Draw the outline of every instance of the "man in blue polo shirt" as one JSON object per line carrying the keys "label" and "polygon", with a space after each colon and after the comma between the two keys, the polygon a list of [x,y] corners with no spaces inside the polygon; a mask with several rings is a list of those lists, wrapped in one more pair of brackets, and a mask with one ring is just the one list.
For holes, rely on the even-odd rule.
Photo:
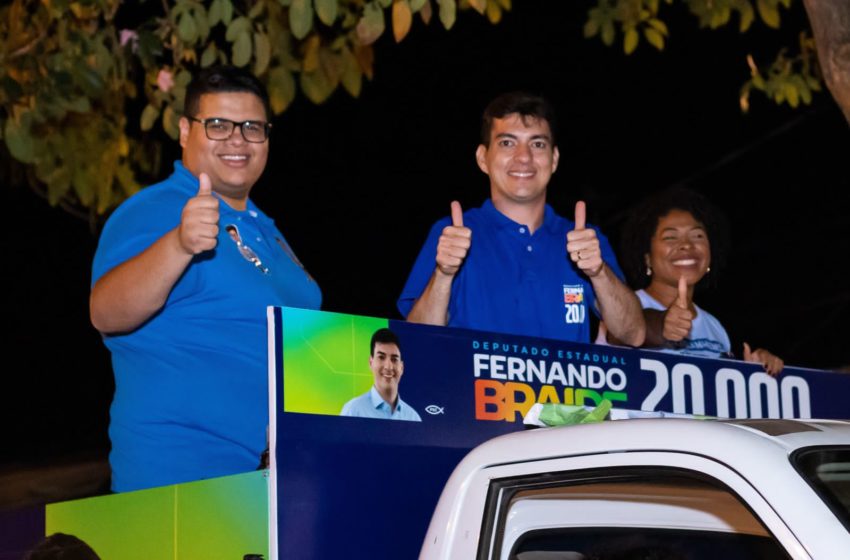
{"label": "man in blue polo shirt", "polygon": [[374,332],[370,342],[370,351],[369,366],[373,374],[373,384],[368,392],[352,399],[344,405],[340,415],[345,416],[393,420],[422,421],[416,411],[400,398],[399,385],[404,369],[399,340],[395,333],[386,327]]}
{"label": "man in blue polo shirt", "polygon": [[91,299],[91,318],[111,352],[116,383],[110,423],[112,482],[114,491],[127,491],[255,470],[265,447],[268,421],[267,305],[319,308],[322,292],[301,265],[272,221],[248,197],[267,164],[270,109],[267,94],[257,79],[243,70],[225,67],[202,71],[187,88],[184,114],[179,123],[183,155],[169,178],[134,195],[115,211],[104,228],[94,260]]}
{"label": "man in blue polo shirt", "polygon": [[622,281],[623,277],[606,237],[585,222],[585,203],[577,202],[574,222],[558,216],[546,203],[547,185],[558,164],[559,153],[555,143],[553,108],[543,98],[520,92],[500,96],[490,103],[483,114],[481,143],[476,152],[477,163],[490,180],[490,198],[479,208],[463,213],[458,202],[451,203],[451,216],[436,223],[417,259],[397,304],[400,311],[411,322],[459,327],[582,342],[590,341],[589,309],[598,312],[616,339],[638,347],[644,340],[645,328],[639,301]]}

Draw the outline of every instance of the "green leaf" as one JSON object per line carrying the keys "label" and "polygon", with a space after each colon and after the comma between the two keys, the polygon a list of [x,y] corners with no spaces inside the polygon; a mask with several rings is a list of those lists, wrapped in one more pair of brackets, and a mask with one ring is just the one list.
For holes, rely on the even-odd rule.
{"label": "green leaf", "polygon": [[163,52],[163,46],[162,42],[157,35],[149,31],[140,30],[138,37],[138,54],[144,67],[150,67],[157,64],[157,59]]}
{"label": "green leaf", "polygon": [[157,108],[150,104],[148,104],[143,111],[141,117],[140,122],[140,126],[143,131],[151,130],[158,117],[160,112]]}
{"label": "green leaf", "polygon": [[180,68],[174,76],[174,80],[175,86],[180,87],[186,87],[191,82],[192,76],[191,72],[184,68]]}
{"label": "green leaf", "polygon": [[752,77],[752,82],[754,87],[758,89],[763,91],[765,89],[766,85],[764,78],[762,77],[760,73],[755,73]]}
{"label": "green leaf", "polygon": [[635,50],[638,44],[639,40],[639,35],[635,28],[630,28],[625,32],[624,41],[624,51],[626,55],[632,54]]}
{"label": "green leaf", "polygon": [[806,75],[805,78],[806,83],[811,90],[818,92],[822,90],[821,84],[818,79],[811,75]]}
{"label": "green leaf", "polygon": [[250,32],[243,32],[236,40],[233,45],[232,54],[232,64],[237,67],[244,67],[250,62],[252,51],[252,37]]}
{"label": "green leaf", "polygon": [[105,86],[103,78],[94,70],[88,66],[84,61],[80,59],[74,64],[72,72],[75,82],[83,91],[89,97],[98,99],[101,95]]}
{"label": "green leaf", "polygon": [[233,17],[233,5],[231,0],[220,0],[222,8],[221,20],[224,24],[229,26],[232,21]]}
{"label": "green leaf", "polygon": [[321,22],[329,26],[333,24],[337,17],[338,13],[338,0],[315,0],[315,9],[318,17]]}
{"label": "green leaf", "polygon": [[348,48],[344,48],[341,53],[341,61],[343,68],[341,79],[342,85],[351,96],[357,98],[362,88],[362,71],[359,63],[354,55]]}
{"label": "green leaf", "polygon": [[456,20],[456,14],[457,6],[455,0],[437,0],[439,7],[439,17],[445,29],[449,30],[454,24]]}
{"label": "green leaf", "polygon": [[598,34],[600,26],[598,20],[594,19],[588,19],[585,24],[583,28],[583,34],[584,38],[590,38]]}
{"label": "green leaf", "polygon": [[293,0],[289,10],[290,27],[293,35],[296,39],[302,39],[307,36],[312,27],[313,17],[313,9],[312,0]]}
{"label": "green leaf", "polygon": [[226,34],[226,40],[229,42],[234,42],[243,34],[250,31],[252,27],[251,21],[244,17],[239,17],[231,21],[231,22],[228,26]]}
{"label": "green leaf", "polygon": [[219,23],[222,19],[222,15],[223,9],[221,0],[212,0],[208,12],[208,22],[210,27],[212,27]]}
{"label": "green leaf", "polygon": [[711,19],[711,28],[716,29],[724,25],[728,22],[731,17],[731,9],[727,7],[722,7],[715,10]]}
{"label": "green leaf", "polygon": [[789,104],[793,108],[798,107],[799,103],[799,93],[797,89],[792,82],[786,82],[783,88],[785,93],[785,96]]}
{"label": "green leaf", "polygon": [[749,2],[743,2],[740,8],[740,18],[739,31],[744,32],[748,30],[752,24],[754,20],[755,16],[755,12]]}
{"label": "green leaf", "polygon": [[275,67],[269,72],[268,81],[268,91],[272,110],[275,114],[279,114],[285,110],[295,97],[296,87],[295,81],[291,73],[284,68],[280,67]]}
{"label": "green leaf", "polygon": [[301,75],[301,90],[309,100],[316,104],[320,104],[327,100],[333,92],[334,87],[329,78],[321,66],[316,72]]}
{"label": "green leaf", "polygon": [[807,105],[811,104],[812,99],[812,95],[811,91],[802,76],[798,75],[794,77],[793,81],[803,103]]}
{"label": "green leaf", "polygon": [[658,19],[649,19],[647,22],[652,28],[660,33],[664,36],[669,35],[668,29],[665,23]]}
{"label": "green leaf", "polygon": [[207,13],[203,6],[198,6],[193,13],[197,28],[198,36],[202,42],[207,40],[210,30],[210,25]]}
{"label": "green leaf", "polygon": [[178,24],[178,37],[183,41],[187,43],[192,43],[198,38],[198,29],[194,17],[188,13],[184,13],[180,18]]}
{"label": "green leaf", "polygon": [[210,42],[206,48],[203,52],[201,57],[200,64],[202,68],[206,68],[213,65],[216,61],[217,57],[217,50],[215,42]]}
{"label": "green leaf", "polygon": [[253,72],[256,76],[260,76],[265,73],[269,65],[271,54],[271,46],[267,35],[263,33],[255,33],[253,37],[254,41],[254,52],[255,60]]}
{"label": "green leaf", "polygon": [[172,139],[176,140],[179,135],[179,116],[169,104],[163,111],[162,121],[163,127],[165,131]]}
{"label": "green leaf", "polygon": [[384,9],[389,8],[393,1],[394,0],[377,0],[378,4]]}
{"label": "green leaf", "polygon": [[318,34],[313,34],[304,42],[303,49],[303,54],[301,71],[304,73],[310,73],[315,71],[318,69],[320,62],[320,56],[321,39]]}
{"label": "green leaf", "polygon": [[8,149],[12,156],[19,161],[26,164],[33,164],[36,159],[36,155],[35,144],[32,137],[29,132],[28,127],[21,126],[12,118],[7,118],[4,129],[4,138]]}
{"label": "green leaf", "polygon": [[663,50],[664,46],[664,37],[657,29],[650,27],[644,28],[644,35],[648,43],[655,47],[659,51]]}
{"label": "green leaf", "polygon": [[377,3],[373,2],[366,5],[364,9],[363,15],[356,27],[356,32],[359,42],[364,45],[370,44],[377,40],[385,30],[384,12]]}
{"label": "green leaf", "polygon": [[606,46],[610,46],[613,44],[615,37],[615,29],[613,24],[610,20],[606,20],[602,25],[601,39]]}
{"label": "green leaf", "polygon": [[255,3],[246,16],[251,20],[255,20],[261,16],[265,9],[266,4],[260,0],[259,2]]}
{"label": "green leaf", "polygon": [[427,0],[410,0],[409,2],[411,10],[415,13],[419,11],[425,4]]}
{"label": "green leaf", "polygon": [[766,25],[775,29],[780,28],[780,17],[777,5],[767,0],[757,0],[757,7],[759,15]]}

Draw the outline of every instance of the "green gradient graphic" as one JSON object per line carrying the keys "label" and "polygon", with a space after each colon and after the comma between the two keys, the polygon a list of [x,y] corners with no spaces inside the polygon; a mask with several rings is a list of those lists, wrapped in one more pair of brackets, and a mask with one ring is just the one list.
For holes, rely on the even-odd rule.
{"label": "green gradient graphic", "polygon": [[283,308],[283,327],[284,411],[292,412],[332,415],[338,415],[347,401],[369,390],[372,383],[372,374],[368,364],[370,338],[377,329],[388,327],[389,321],[385,319],[290,308]]}
{"label": "green gradient graphic", "polygon": [[48,505],[46,509],[46,535],[58,532],[75,535],[90,545],[103,560],[189,560],[223,558],[241,559],[246,553],[261,554],[268,559],[268,488],[265,470],[178,485]]}

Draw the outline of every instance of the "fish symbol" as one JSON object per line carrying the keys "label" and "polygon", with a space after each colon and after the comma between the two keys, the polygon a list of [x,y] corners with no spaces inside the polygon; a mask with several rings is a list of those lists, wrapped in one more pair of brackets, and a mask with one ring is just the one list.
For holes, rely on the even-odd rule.
{"label": "fish symbol", "polygon": [[425,410],[428,414],[435,415],[444,414],[444,408],[433,404],[426,407]]}

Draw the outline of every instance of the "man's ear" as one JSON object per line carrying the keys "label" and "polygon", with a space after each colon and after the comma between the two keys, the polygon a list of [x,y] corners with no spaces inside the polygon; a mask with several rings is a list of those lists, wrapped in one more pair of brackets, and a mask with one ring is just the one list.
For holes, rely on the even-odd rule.
{"label": "man's ear", "polygon": [[560,154],[557,146],[555,146],[553,150],[553,157],[552,174],[556,171],[558,167]]}
{"label": "man's ear", "polygon": [[188,142],[191,124],[189,120],[185,116],[180,118],[179,123],[179,139],[181,147],[185,149]]}
{"label": "man's ear", "polygon": [[484,173],[489,175],[488,167],[486,161],[487,147],[480,143],[476,151],[476,161],[479,167]]}

